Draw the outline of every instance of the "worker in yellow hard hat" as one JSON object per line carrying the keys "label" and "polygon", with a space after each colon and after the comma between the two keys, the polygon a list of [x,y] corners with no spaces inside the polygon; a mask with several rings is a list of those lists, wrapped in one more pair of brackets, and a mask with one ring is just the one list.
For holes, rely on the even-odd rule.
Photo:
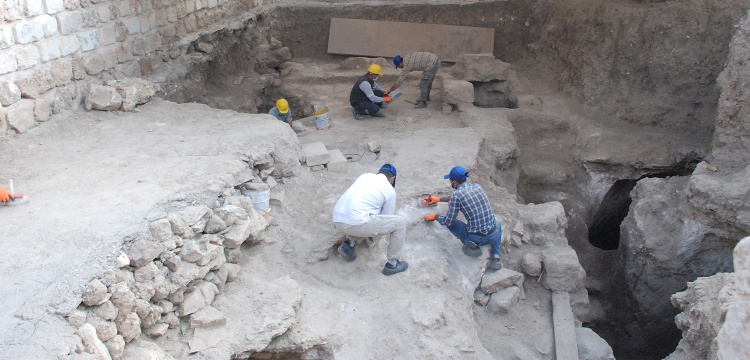
{"label": "worker in yellow hard hat", "polygon": [[281,98],[276,101],[276,106],[272,108],[269,112],[269,114],[277,118],[278,120],[286,122],[290,127],[293,125],[292,113],[289,107],[288,100]]}
{"label": "worker in yellow hard hat", "polygon": [[385,95],[384,90],[376,81],[382,73],[381,65],[373,64],[368,67],[368,72],[362,76],[358,78],[351,91],[350,96],[350,103],[353,108],[353,113],[356,120],[363,120],[365,115],[369,115],[375,117],[386,117],[379,111],[385,103],[392,101],[391,97]]}

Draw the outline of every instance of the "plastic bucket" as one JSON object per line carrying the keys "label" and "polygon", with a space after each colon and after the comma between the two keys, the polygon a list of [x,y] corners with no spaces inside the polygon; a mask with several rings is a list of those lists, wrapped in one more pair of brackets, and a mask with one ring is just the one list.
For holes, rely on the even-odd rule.
{"label": "plastic bucket", "polygon": [[264,217],[267,217],[270,211],[270,189],[266,189],[264,190],[255,191],[253,190],[242,190],[241,192],[242,194],[251,198],[253,205],[257,212]]}
{"label": "plastic bucket", "polygon": [[331,128],[330,118],[327,107],[323,106],[319,107],[315,106],[314,112],[313,112],[315,124],[317,130],[326,130]]}

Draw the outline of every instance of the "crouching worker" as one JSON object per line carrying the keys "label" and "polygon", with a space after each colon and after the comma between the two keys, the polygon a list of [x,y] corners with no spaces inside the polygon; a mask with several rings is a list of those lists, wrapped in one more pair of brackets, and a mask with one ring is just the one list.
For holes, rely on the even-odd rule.
{"label": "crouching worker", "polygon": [[388,164],[384,164],[377,174],[367,173],[360,175],[339,199],[336,204],[333,211],[333,223],[335,228],[346,235],[346,239],[338,248],[338,252],[350,262],[355,260],[357,256],[355,248],[358,242],[365,238],[382,235],[390,234],[387,253],[387,262],[381,272],[385,275],[391,275],[404,271],[408,268],[408,263],[399,259],[405,241],[406,229],[406,221],[403,217],[395,215],[396,205],[396,195],[395,188],[397,173],[395,166]]}
{"label": "crouching worker", "polygon": [[[455,166],[444,178],[449,180],[454,192],[451,196],[446,197],[428,196],[426,203],[433,204],[440,202],[449,202],[448,213],[444,216],[432,213],[425,217],[426,221],[437,221],[448,228],[450,232],[462,242],[462,250],[467,256],[478,257],[482,255],[481,245],[492,245],[492,257],[489,267],[494,270],[502,269],[501,252],[502,229],[500,223],[496,220],[488,198],[485,191],[479,184],[466,182],[469,176],[468,170],[460,166]],[[464,214],[468,224],[456,219],[459,211]]]}
{"label": "crouching worker", "polygon": [[382,75],[382,69],[380,65],[376,64],[370,65],[366,74],[358,78],[351,90],[350,95],[350,104],[353,109],[353,114],[356,120],[364,120],[364,115],[369,115],[373,117],[386,117],[378,111],[387,103],[391,102],[392,98],[386,95],[383,88],[376,82],[380,75]]}
{"label": "crouching worker", "polygon": [[276,106],[272,108],[269,112],[269,114],[274,116],[279,120],[287,123],[291,128],[293,125],[293,120],[291,110],[290,112],[288,101],[282,98],[276,101]]}

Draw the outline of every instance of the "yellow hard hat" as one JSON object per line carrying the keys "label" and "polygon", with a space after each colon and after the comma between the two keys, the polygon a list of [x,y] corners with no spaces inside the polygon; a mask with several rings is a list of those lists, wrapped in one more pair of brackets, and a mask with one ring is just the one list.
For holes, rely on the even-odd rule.
{"label": "yellow hard hat", "polygon": [[382,75],[382,70],[380,65],[376,64],[369,65],[368,72],[376,75]]}
{"label": "yellow hard hat", "polygon": [[278,99],[276,102],[276,106],[281,114],[285,114],[289,112],[289,106],[287,100],[283,99]]}

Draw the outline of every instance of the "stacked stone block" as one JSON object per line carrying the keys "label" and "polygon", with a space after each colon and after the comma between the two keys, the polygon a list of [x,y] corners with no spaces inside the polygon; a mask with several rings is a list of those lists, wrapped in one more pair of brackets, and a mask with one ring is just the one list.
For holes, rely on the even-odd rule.
{"label": "stacked stone block", "polygon": [[322,142],[316,142],[301,145],[306,159],[307,166],[313,171],[319,171],[327,168],[329,171],[340,172],[345,172],[348,163],[342,152],[338,149],[331,150],[329,151]]}

